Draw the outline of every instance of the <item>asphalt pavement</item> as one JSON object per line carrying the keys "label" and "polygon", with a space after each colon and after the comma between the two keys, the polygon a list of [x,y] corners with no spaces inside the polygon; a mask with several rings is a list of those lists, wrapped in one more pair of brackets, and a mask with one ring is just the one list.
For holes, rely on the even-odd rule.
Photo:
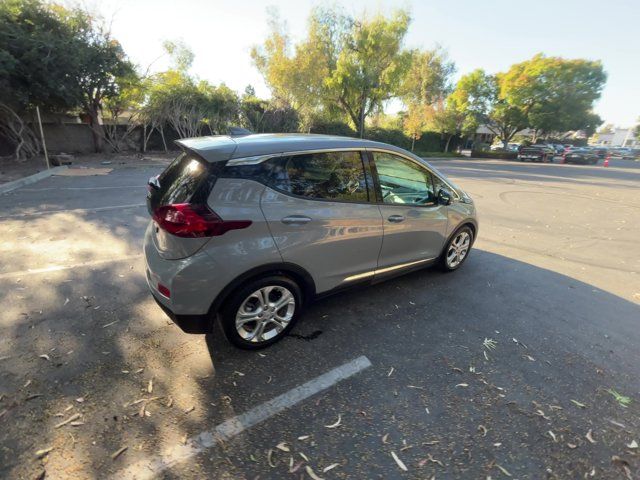
{"label": "asphalt pavement", "polygon": [[476,201],[480,218],[479,238],[465,266],[451,275],[428,269],[322,300],[310,307],[289,338],[261,352],[240,351],[227,344],[219,330],[207,337],[183,334],[157,307],[146,290],[141,244],[148,217],[144,203],[146,179],[161,170],[166,161],[131,162],[43,180],[0,196],[0,478],[173,478],[177,479],[386,478],[512,478],[527,479],[638,478],[640,471],[640,163],[615,159],[609,167],[524,163],[488,160],[433,160],[433,164],[469,192]]}

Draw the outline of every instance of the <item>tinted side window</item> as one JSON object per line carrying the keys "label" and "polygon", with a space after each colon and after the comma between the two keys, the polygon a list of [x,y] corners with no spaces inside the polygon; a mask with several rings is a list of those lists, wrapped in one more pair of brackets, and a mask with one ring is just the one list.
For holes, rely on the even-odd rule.
{"label": "tinted side window", "polygon": [[270,174],[270,184],[277,189],[299,196],[317,199],[358,202],[368,202],[368,191],[363,164],[360,152],[333,152],[305,154],[283,157],[274,161]]}
{"label": "tinted side window", "polygon": [[411,161],[395,155],[381,152],[373,152],[374,160],[379,180],[383,202],[393,204],[425,205],[433,203],[435,199],[432,176],[428,171]]}

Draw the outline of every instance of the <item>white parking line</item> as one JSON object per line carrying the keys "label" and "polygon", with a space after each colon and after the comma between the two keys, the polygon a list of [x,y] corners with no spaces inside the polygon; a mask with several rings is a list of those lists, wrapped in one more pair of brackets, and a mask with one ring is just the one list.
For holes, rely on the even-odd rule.
{"label": "white parking line", "polygon": [[146,206],[145,202],[140,204],[132,204],[108,206],[91,208],[65,209],[51,210],[47,210],[36,212],[24,213],[16,214],[12,214],[4,216],[0,216],[0,220],[12,218],[18,218],[42,215],[57,213],[69,212],[73,213],[78,212],[96,212],[112,210],[118,209],[133,208],[137,208]]}
{"label": "white parking line", "polygon": [[35,188],[21,188],[20,191],[23,192],[37,192],[41,191],[62,190],[94,190],[117,189],[132,189],[136,188],[145,189],[147,188],[145,184],[135,185],[111,186],[106,186],[84,187],[57,187]]}
{"label": "white parking line", "polygon": [[112,259],[98,260],[68,265],[55,265],[38,269],[32,269],[2,273],[0,273],[0,279],[16,277],[21,277],[26,275],[47,273],[67,270],[98,265],[106,263],[114,263],[138,258],[142,256],[142,254],[138,254]]}
{"label": "white parking line", "polygon": [[166,450],[155,458],[140,461],[121,471],[112,477],[113,480],[135,479],[136,480],[158,478],[162,472],[180,462],[184,461],[221,442],[227,441],[248,429],[256,425],[310,397],[350,377],[371,366],[369,359],[365,356],[361,356],[281,395],[251,409],[243,414],[232,418],[220,424],[210,431],[206,431],[187,441],[186,445],[177,445]]}

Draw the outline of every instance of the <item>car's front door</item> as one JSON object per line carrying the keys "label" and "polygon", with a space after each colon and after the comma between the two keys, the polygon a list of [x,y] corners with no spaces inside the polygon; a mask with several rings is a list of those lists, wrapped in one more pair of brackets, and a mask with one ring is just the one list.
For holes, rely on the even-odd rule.
{"label": "car's front door", "polygon": [[270,180],[261,200],[261,207],[283,260],[304,268],[314,279],[318,293],[361,279],[372,279],[382,242],[382,219],[379,207],[368,199],[373,190],[363,165],[363,151],[334,151],[292,155],[270,160]]}
{"label": "car's front door", "polygon": [[383,219],[384,232],[383,243],[378,262],[378,274],[425,263],[438,257],[444,245],[448,219],[447,206],[438,203],[433,174],[424,166],[416,161],[388,152],[372,151],[373,167],[376,173],[378,193],[381,200],[379,205]]}

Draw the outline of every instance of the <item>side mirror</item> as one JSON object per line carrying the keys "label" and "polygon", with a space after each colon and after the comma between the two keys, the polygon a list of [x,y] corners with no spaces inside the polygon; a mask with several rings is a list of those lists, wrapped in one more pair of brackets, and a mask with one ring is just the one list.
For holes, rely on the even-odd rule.
{"label": "side mirror", "polygon": [[443,205],[449,205],[452,203],[453,197],[453,193],[448,190],[444,188],[441,188],[438,192],[437,198],[438,204]]}

